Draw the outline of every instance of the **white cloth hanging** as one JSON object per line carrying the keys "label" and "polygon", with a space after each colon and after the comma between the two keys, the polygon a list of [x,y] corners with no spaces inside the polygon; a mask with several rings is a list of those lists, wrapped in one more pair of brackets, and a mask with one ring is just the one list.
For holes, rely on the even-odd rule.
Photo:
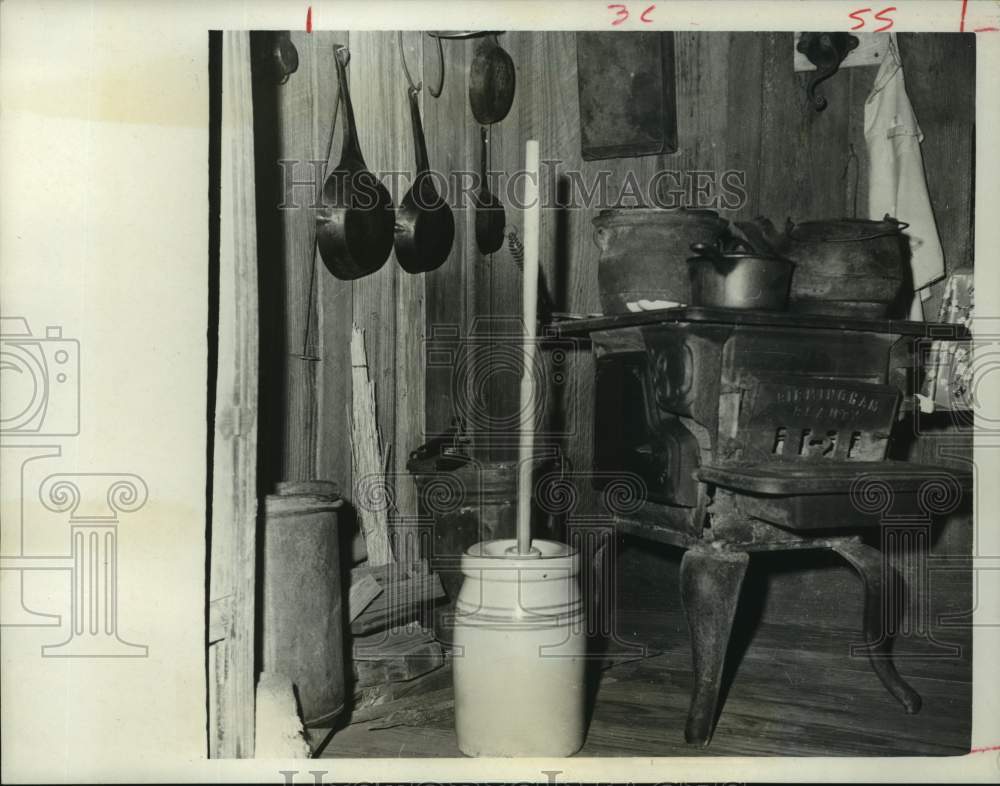
{"label": "white cloth hanging", "polygon": [[865,134],[870,163],[869,184],[869,218],[882,219],[886,213],[910,225],[905,232],[909,239],[914,289],[918,294],[911,306],[910,319],[924,320],[921,302],[930,296],[929,285],[943,277],[945,272],[943,253],[927,189],[920,146],[923,136],[906,92],[901,60],[897,47],[895,34],[890,34],[889,46],[865,105]]}

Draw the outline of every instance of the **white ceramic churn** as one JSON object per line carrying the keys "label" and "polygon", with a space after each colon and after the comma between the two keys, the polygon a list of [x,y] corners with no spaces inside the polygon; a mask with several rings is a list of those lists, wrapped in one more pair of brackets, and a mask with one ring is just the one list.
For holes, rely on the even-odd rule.
{"label": "white ceramic churn", "polygon": [[532,555],[518,555],[514,539],[481,542],[470,548],[462,558],[464,581],[456,603],[453,662],[456,724],[459,749],[468,756],[570,756],[583,745],[585,730],[585,643],[582,602],[578,582],[579,554],[566,544],[537,539],[532,541]]}

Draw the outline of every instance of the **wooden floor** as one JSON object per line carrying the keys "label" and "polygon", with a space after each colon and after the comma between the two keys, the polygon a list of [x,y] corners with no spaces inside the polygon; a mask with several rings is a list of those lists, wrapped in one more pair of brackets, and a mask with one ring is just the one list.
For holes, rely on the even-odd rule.
{"label": "wooden floor", "polygon": [[[909,717],[883,687],[865,658],[849,656],[849,644],[861,642],[858,631],[817,631],[814,626],[761,624],[756,630],[734,634],[727,671],[734,672],[711,746],[703,749],[686,745],[682,737],[692,678],[687,630],[681,613],[644,613],[624,622],[622,639],[645,642],[658,655],[617,664],[599,673],[594,710],[581,756],[777,755],[800,756],[958,755],[969,751],[971,722],[971,660],[967,646],[961,658],[896,657],[898,670],[923,697],[923,709]],[[461,756],[456,744],[451,707],[445,707],[418,727],[406,726],[373,730],[360,723],[335,732],[320,757],[388,757]],[[900,656],[927,652],[904,640],[896,645]],[[321,729],[311,733],[314,745],[328,735]]]}

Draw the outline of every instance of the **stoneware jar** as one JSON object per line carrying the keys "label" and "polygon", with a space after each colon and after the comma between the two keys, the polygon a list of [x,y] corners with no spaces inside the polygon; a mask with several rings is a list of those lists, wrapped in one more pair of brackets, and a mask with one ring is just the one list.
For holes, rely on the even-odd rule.
{"label": "stoneware jar", "polygon": [[598,280],[602,308],[605,314],[627,313],[638,308],[629,306],[643,301],[669,305],[686,305],[691,302],[687,260],[692,243],[714,244],[729,233],[729,223],[712,210],[648,208],[604,209],[594,220],[595,242],[600,249]]}

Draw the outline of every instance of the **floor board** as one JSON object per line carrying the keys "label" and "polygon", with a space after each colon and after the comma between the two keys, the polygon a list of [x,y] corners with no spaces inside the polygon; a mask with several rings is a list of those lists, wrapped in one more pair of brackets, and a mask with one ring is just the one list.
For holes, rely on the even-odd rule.
{"label": "floor board", "polygon": [[[854,631],[817,631],[805,625],[761,625],[747,642],[733,641],[728,669],[731,680],[712,743],[704,749],[686,745],[682,739],[692,677],[686,627],[681,613],[642,614],[622,621],[617,650],[627,643],[643,642],[658,654],[618,664],[603,671],[585,744],[579,756],[779,755],[798,756],[961,755],[969,750],[971,723],[971,659],[966,645],[961,658],[898,658],[898,670],[923,697],[923,709],[909,717],[883,687],[864,657],[851,657],[848,645],[861,642]],[[373,731],[361,723],[338,730],[320,756],[325,757],[390,757],[459,756],[450,710],[444,710],[418,728],[405,726]],[[927,651],[904,642],[899,651]],[[321,740],[326,733],[315,731],[313,741]]]}

